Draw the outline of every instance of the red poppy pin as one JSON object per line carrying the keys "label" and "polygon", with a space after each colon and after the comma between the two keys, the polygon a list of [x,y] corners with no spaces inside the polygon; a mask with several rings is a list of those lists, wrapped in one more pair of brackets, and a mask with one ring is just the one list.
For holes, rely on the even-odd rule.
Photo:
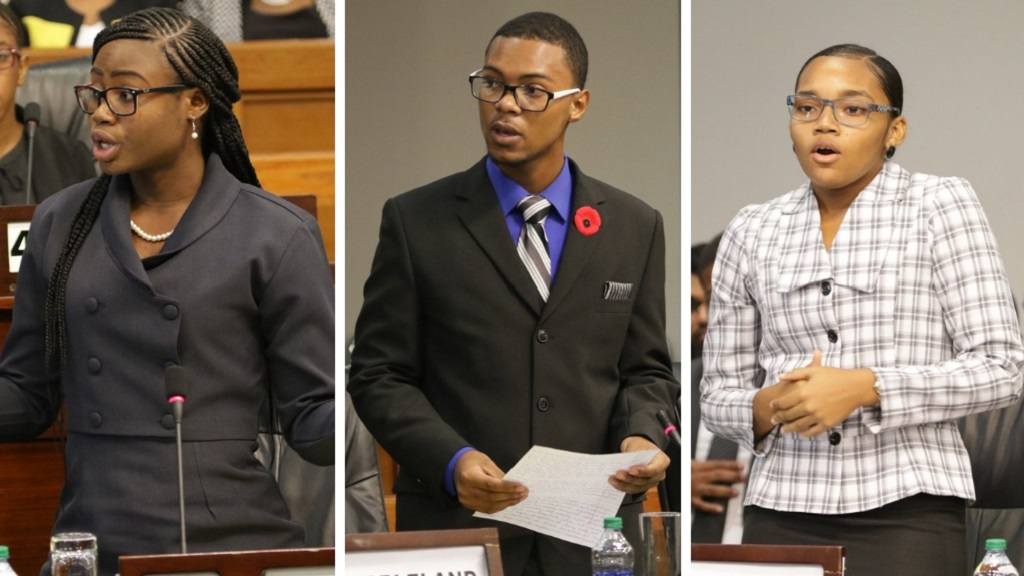
{"label": "red poppy pin", "polygon": [[601,219],[599,213],[591,207],[587,206],[582,206],[575,213],[574,220],[577,230],[585,236],[591,236],[599,231],[601,224]]}

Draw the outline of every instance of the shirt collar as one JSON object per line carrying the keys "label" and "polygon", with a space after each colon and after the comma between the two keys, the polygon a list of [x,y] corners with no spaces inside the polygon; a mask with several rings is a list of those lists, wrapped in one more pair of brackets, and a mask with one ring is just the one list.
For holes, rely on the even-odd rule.
{"label": "shirt collar", "polygon": [[[911,177],[909,172],[893,161],[886,160],[881,170],[863,190],[856,197],[853,204],[862,205],[868,203],[887,203],[900,201],[905,190],[909,185]],[[785,214],[793,214],[805,211],[818,210],[818,205],[811,183],[807,182],[788,196],[781,205],[781,211]]]}
{"label": "shirt collar", "polygon": [[[503,173],[489,156],[486,160],[486,168],[491,182],[495,190],[504,215],[508,215],[515,210],[517,203],[530,193]],[[554,212],[562,221],[566,221],[571,208],[572,179],[567,158],[563,157],[563,165],[558,177],[545,189],[539,193],[552,204]]]}

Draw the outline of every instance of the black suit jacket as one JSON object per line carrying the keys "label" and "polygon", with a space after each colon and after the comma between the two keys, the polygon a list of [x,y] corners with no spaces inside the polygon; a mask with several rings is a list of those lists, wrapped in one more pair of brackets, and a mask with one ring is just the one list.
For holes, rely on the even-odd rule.
{"label": "black suit jacket", "polygon": [[[518,257],[483,160],[470,169],[391,199],[384,207],[380,238],[356,328],[349,390],[362,420],[401,468],[396,484],[399,529],[487,526],[443,492],[444,471],[455,452],[470,444],[508,471],[534,444],[585,453],[615,453],[624,437],[641,434],[664,446],[656,410],[670,409],[679,389],[671,369],[664,324],[664,238],[660,214],[636,198],[582,174],[573,162],[573,212],[585,205],[599,211],[601,222],[598,232],[586,237],[571,223],[548,303],[543,302]],[[515,565],[515,530],[501,523],[506,574],[518,574],[522,565]],[[633,284],[628,299],[604,299],[603,286],[609,281]],[[555,551],[589,562],[584,548],[566,543],[574,551]],[[518,534],[526,550],[533,535]]]}

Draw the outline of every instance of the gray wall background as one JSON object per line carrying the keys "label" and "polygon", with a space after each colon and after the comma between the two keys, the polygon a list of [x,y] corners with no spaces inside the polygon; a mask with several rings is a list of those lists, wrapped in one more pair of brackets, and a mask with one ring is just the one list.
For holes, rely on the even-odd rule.
{"label": "gray wall background", "polygon": [[853,4],[797,0],[758,2],[736,0],[694,1],[691,12],[692,68],[691,112],[692,241],[705,241],[724,228],[742,206],[771,199],[801,185],[806,179],[791,151],[785,97],[792,92],[798,70],[809,56],[830,45],[848,42],[862,44],[879,52],[896,66],[904,80],[904,114],[908,121],[908,136],[893,158],[907,170],[968,178],[980,198],[993,229],[1018,302],[1024,294],[1024,255],[1020,255],[1024,210],[1021,156],[1024,151],[1024,35],[1024,2],[1013,0],[901,2],[862,0]]}
{"label": "gray wall background", "polygon": [[467,75],[482,65],[485,46],[501,24],[522,13],[537,10],[552,11],[573,23],[587,44],[590,60],[587,87],[592,93],[586,116],[567,130],[566,151],[586,173],[640,197],[662,213],[666,225],[667,269],[666,293],[668,330],[675,360],[680,358],[681,246],[685,234],[681,234],[680,117],[680,6],[678,0],[660,0],[633,4],[614,0],[525,0],[513,3],[484,2],[479,0],[349,0],[345,6],[345,161],[344,308],[345,342],[351,341],[379,230],[381,210],[385,199],[471,166],[485,154],[475,101],[469,93]]}

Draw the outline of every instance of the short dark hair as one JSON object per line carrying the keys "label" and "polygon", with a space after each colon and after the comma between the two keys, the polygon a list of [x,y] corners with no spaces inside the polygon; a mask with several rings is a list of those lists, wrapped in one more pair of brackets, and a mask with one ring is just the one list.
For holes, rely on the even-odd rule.
{"label": "short dark hair", "polygon": [[557,15],[545,12],[530,12],[517,17],[503,24],[491,39],[487,47],[488,51],[495,38],[500,37],[538,40],[559,46],[565,51],[567,64],[573,75],[577,88],[583,89],[587,78],[588,66],[588,55],[586,46],[582,38],[572,24]]}
{"label": "short dark hair", "polygon": [[801,68],[796,80],[797,85],[802,74],[811,61],[820,57],[833,57],[860,58],[867,60],[871,67],[892,107],[899,109],[899,112],[890,112],[890,117],[895,118],[903,113],[903,84],[900,74],[893,64],[873,50],[856,44],[838,44],[820,51],[809,58]]}
{"label": "short dark hair", "polygon": [[27,32],[21,20],[15,12],[6,4],[0,4],[0,22],[7,26],[13,32],[18,48],[27,46],[29,41]]}
{"label": "short dark hair", "polygon": [[699,243],[691,245],[691,275],[699,275],[700,270],[699,265],[700,257],[703,250],[706,245],[705,243]]}

